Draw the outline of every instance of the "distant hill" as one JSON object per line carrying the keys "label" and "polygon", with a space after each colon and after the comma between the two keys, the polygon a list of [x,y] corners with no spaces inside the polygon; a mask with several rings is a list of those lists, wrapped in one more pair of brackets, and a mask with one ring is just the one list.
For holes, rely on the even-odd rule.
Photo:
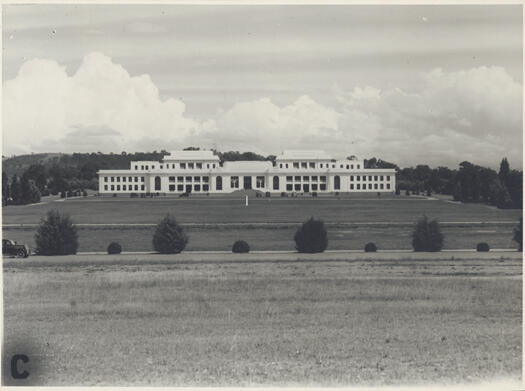
{"label": "distant hill", "polygon": [[53,160],[59,160],[63,153],[34,153],[36,154],[31,154],[15,156],[11,157],[2,157],[2,170],[7,173],[7,176],[10,177],[15,174],[21,176],[27,169],[27,168],[33,164],[39,164],[48,165],[52,164]]}

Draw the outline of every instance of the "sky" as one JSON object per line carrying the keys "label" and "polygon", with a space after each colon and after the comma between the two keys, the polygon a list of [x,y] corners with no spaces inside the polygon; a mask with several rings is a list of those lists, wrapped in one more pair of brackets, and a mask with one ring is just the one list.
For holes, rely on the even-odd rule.
{"label": "sky", "polygon": [[496,168],[505,155],[512,167],[521,168],[523,155],[522,108],[522,54],[523,38],[521,5],[410,5],[406,6],[318,5],[40,5],[3,5],[3,155],[43,152],[121,152],[173,150],[188,146],[277,154],[286,149],[322,149],[339,159],[353,154],[361,158],[378,157],[404,167],[419,164],[455,167],[464,160]]}

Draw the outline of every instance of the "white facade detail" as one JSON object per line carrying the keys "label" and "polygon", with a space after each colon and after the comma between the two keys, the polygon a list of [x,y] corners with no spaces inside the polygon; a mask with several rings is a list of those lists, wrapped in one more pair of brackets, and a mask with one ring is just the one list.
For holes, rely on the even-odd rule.
{"label": "white facade detail", "polygon": [[391,193],[395,191],[396,175],[395,169],[364,169],[363,161],[353,157],[349,160],[335,160],[322,151],[285,151],[276,158],[275,165],[270,161],[230,161],[220,164],[219,158],[210,151],[173,151],[161,161],[132,161],[128,170],[101,170],[97,173],[99,177],[99,194],[146,193],[183,194],[230,193],[234,191],[251,189],[263,192],[285,193],[376,192]]}

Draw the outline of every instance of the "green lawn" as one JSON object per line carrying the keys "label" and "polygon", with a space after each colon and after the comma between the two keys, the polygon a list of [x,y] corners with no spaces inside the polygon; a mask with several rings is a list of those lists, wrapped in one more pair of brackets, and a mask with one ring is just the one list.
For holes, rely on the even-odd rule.
{"label": "green lawn", "polygon": [[7,354],[21,346],[38,364],[30,378],[33,385],[157,385],[186,386],[307,385],[328,386],[358,384],[376,384],[467,383],[499,379],[520,380],[522,364],[522,260],[484,260],[328,262],[165,264],[83,264],[26,266],[21,261],[4,266],[4,329]]}
{"label": "green lawn", "polygon": [[264,222],[300,222],[311,216],[321,218],[327,222],[412,222],[423,214],[444,221],[517,221],[522,212],[518,210],[502,210],[480,204],[458,204],[440,200],[430,200],[406,197],[356,199],[352,198],[284,199],[278,197],[270,198],[251,198],[247,208],[244,204],[244,200],[240,195],[238,200],[226,198],[194,198],[186,199],[174,198],[142,199],[90,197],[86,199],[74,199],[29,206],[10,206],[3,208],[3,224],[37,223],[47,210],[54,208],[69,214],[76,223],[155,223],[169,212],[174,214],[180,222],[193,223]]}

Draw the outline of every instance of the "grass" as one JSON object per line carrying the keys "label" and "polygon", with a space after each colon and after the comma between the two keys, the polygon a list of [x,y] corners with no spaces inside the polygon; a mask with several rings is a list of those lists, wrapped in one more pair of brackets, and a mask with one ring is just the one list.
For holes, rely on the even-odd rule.
{"label": "grass", "polygon": [[75,265],[24,267],[22,262],[4,266],[4,329],[6,341],[25,343],[31,354],[40,355],[41,366],[32,381],[42,385],[225,385],[317,385],[442,383],[473,382],[498,378],[521,379],[521,354],[522,272],[521,261],[485,260],[475,261],[404,261],[255,263],[159,264]]}
{"label": "grass", "polygon": [[248,208],[244,204],[244,198],[239,195],[239,199],[221,198],[196,198],[184,199],[176,198],[142,199],[90,197],[86,199],[73,199],[65,201],[56,201],[30,206],[9,206],[2,209],[3,224],[37,224],[50,208],[55,208],[71,216],[76,223],[156,223],[168,212],[174,214],[181,223],[203,223],[268,222],[272,223],[293,222],[301,222],[311,216],[322,219],[326,222],[413,222],[423,214],[441,221],[518,221],[522,210],[503,210],[480,204],[459,204],[447,202],[443,200],[430,200],[400,196],[386,199],[324,198],[282,199],[278,197],[272,198],[251,199]]}

